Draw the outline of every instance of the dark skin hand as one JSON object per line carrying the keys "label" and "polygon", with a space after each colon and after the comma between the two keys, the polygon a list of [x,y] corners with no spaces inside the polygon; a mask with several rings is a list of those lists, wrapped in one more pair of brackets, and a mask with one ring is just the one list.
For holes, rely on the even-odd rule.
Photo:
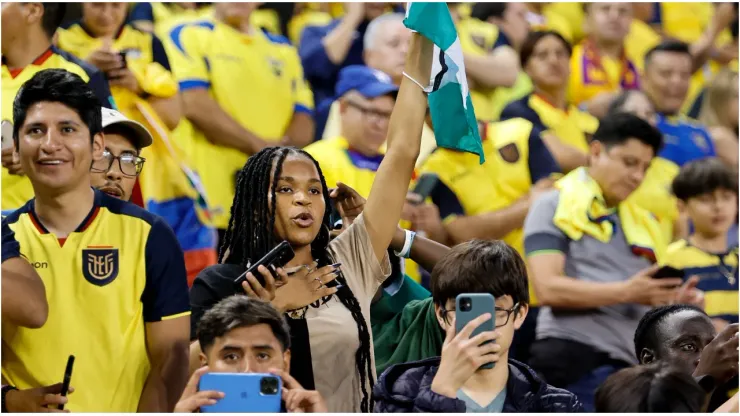
{"label": "dark skin hand", "polygon": [[696,377],[707,375],[711,375],[720,384],[727,382],[738,373],[738,323],[729,325],[710,342],[703,350],[701,354],[699,363],[693,374]]}

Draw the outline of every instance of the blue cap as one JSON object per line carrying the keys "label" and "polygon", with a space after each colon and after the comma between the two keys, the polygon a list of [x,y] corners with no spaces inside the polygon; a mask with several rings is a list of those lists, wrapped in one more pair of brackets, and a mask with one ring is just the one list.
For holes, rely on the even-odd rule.
{"label": "blue cap", "polygon": [[337,99],[350,91],[355,90],[365,97],[370,98],[375,98],[392,93],[398,92],[399,88],[392,81],[391,77],[385,73],[379,70],[373,69],[363,65],[354,65],[343,68],[339,73],[339,78],[335,88],[335,95]]}

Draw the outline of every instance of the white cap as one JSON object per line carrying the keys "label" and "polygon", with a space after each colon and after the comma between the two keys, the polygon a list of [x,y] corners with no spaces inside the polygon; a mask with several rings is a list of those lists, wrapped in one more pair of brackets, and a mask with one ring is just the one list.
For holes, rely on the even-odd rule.
{"label": "white cap", "polygon": [[101,111],[102,113],[102,125],[104,129],[110,126],[117,124],[124,125],[132,129],[136,136],[129,138],[137,149],[141,149],[151,145],[153,141],[153,138],[150,132],[140,123],[129,119],[118,111],[103,107]]}

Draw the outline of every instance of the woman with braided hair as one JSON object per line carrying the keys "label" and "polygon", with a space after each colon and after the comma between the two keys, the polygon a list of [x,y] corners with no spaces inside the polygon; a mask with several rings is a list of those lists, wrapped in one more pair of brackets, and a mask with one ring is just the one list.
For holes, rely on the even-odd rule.
{"label": "woman with braided hair", "polygon": [[[342,216],[349,219],[358,206],[358,195],[342,184],[330,191],[318,163],[307,153],[296,148],[276,147],[266,148],[251,157],[238,175],[236,193],[231,210],[231,219],[220,250],[220,264],[206,269],[196,278],[191,293],[194,326],[206,310],[223,298],[236,292],[233,282],[252,262],[256,262],[282,241],[289,241],[295,253],[294,258],[282,269],[275,270],[278,280],[264,267],[257,269],[264,282],[264,287],[250,273],[242,287],[246,295],[269,300],[277,309],[286,313],[291,329],[291,359],[290,372],[305,388],[318,390],[326,400],[329,412],[372,412],[371,392],[376,377],[369,317],[371,300],[391,271],[387,250],[395,233],[420,147],[421,134],[426,108],[426,96],[412,80],[403,79],[388,129],[387,150],[361,214],[336,239],[330,240],[331,204],[333,200]],[[415,34],[410,42],[405,72],[412,78],[419,80],[429,79],[433,44]],[[243,360],[247,372],[250,358],[235,355],[229,359]]]}

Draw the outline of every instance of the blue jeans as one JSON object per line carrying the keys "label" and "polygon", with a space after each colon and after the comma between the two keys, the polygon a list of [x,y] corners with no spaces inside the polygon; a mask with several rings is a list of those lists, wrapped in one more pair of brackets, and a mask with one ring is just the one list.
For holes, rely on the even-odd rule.
{"label": "blue jeans", "polygon": [[595,412],[595,391],[610,375],[618,371],[624,367],[619,367],[612,365],[604,365],[599,367],[598,367],[574,383],[565,387],[565,389],[575,394],[583,406],[585,412]]}

